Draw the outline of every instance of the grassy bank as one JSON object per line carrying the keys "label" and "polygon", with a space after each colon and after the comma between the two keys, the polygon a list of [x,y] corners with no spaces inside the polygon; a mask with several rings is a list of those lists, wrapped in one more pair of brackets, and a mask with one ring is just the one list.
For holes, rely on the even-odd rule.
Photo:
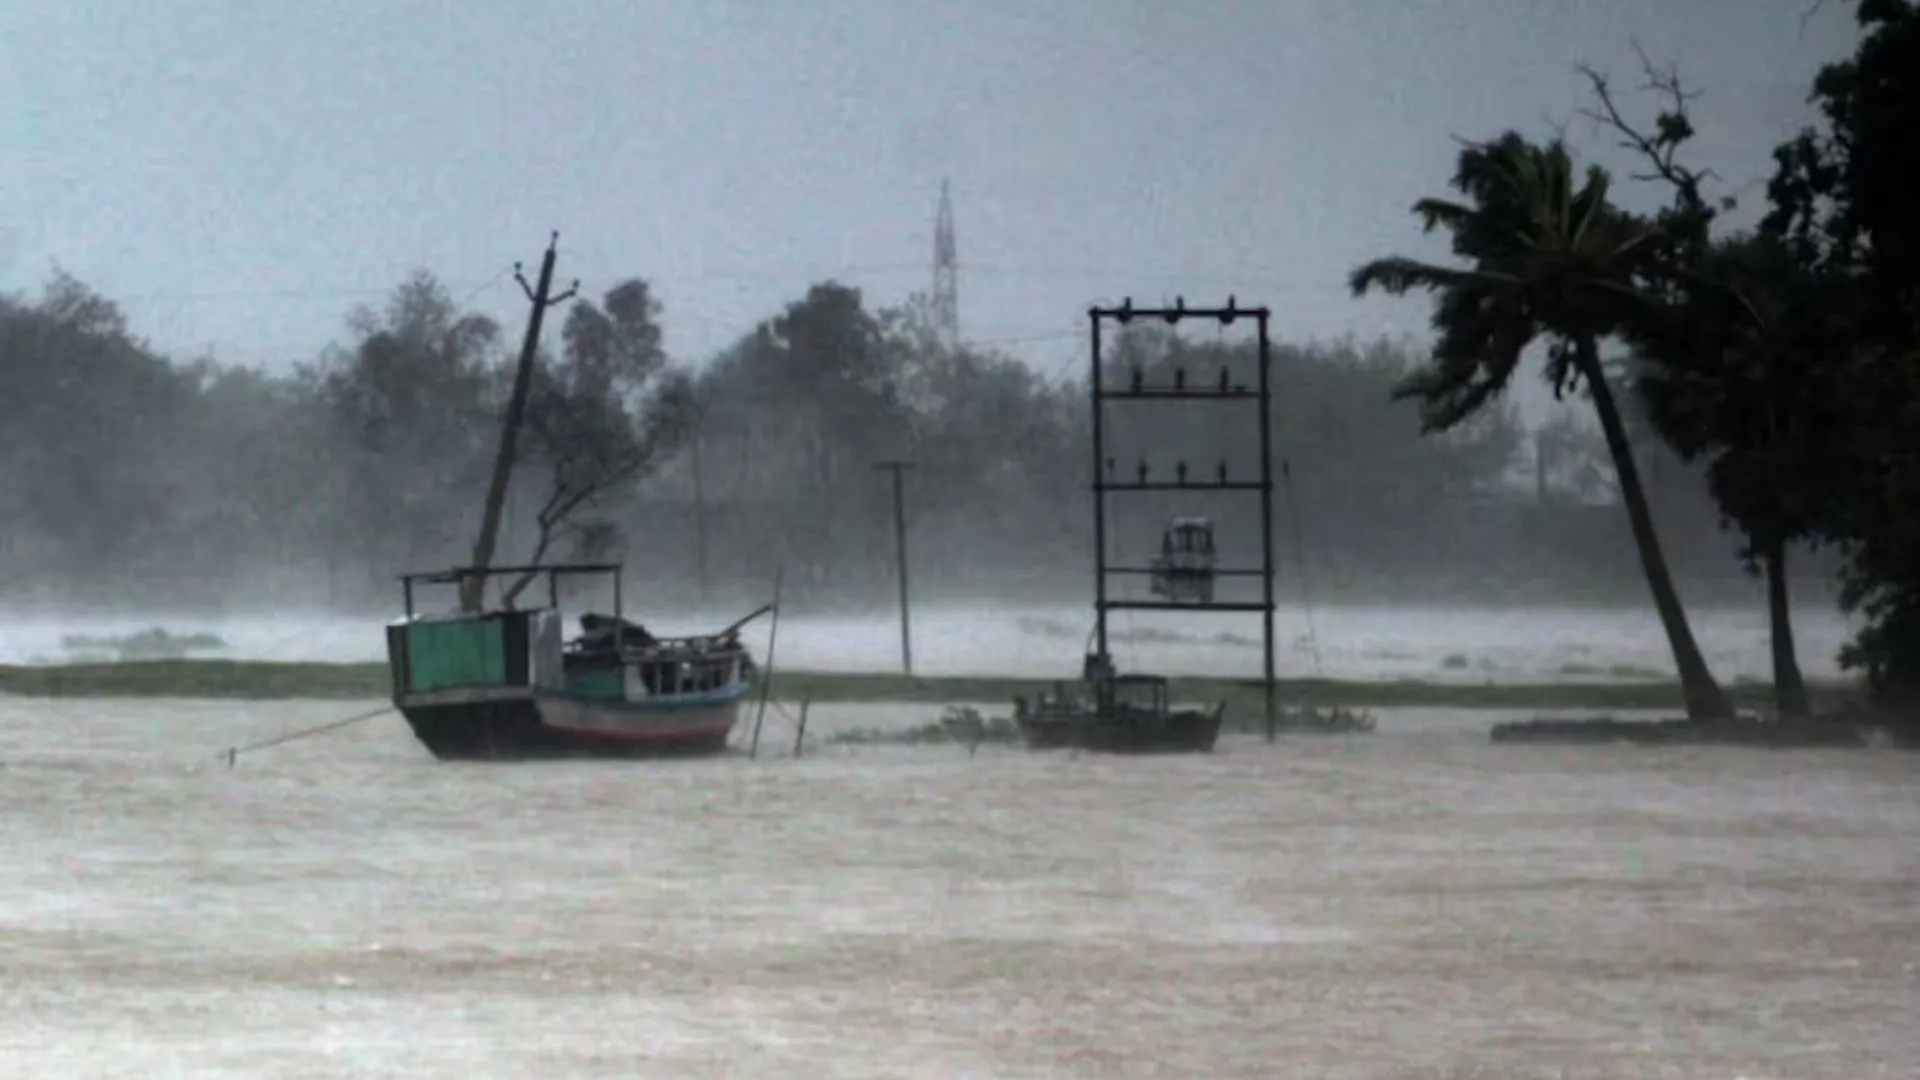
{"label": "grassy bank", "polygon": [[[360,699],[388,697],[392,687],[385,664],[339,664],[185,659],[22,667],[0,665],[0,693],[44,697],[175,697],[250,699]],[[1282,701],[1354,708],[1409,706],[1484,708],[1614,710],[1679,709],[1681,701],[1677,685],[1666,681],[1497,684],[1310,679],[1281,681]],[[1032,695],[1050,687],[1053,680],[979,677],[906,677],[898,675],[793,671],[776,673],[773,689],[777,698],[837,703],[895,701],[934,703],[1010,701],[1015,695]],[[1262,693],[1256,680],[1183,678],[1174,680],[1175,698],[1193,701],[1227,700],[1233,710],[1261,707]],[[1748,708],[1765,707],[1771,695],[1764,685],[1740,684],[1728,688],[1740,705]],[[1856,695],[1852,684],[1828,683],[1811,687],[1818,704],[1833,705]]]}

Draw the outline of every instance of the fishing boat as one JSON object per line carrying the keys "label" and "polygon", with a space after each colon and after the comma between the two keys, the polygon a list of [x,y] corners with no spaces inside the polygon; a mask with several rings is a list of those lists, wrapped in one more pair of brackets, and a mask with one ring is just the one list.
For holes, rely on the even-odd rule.
{"label": "fishing boat", "polygon": [[[743,626],[773,609],[769,604],[711,635],[660,639],[622,615],[621,567],[615,564],[552,564],[538,566],[467,568],[402,576],[405,614],[386,627],[394,704],[421,743],[440,760],[494,760],[565,757],[646,757],[715,754],[724,750],[754,675],[754,662],[739,637]],[[474,581],[510,576],[546,580],[548,604],[426,614],[415,611],[415,590],[422,585],[469,587]],[[567,638],[559,602],[561,579],[582,576],[611,578],[613,614],[582,614],[579,634]]]}
{"label": "fishing boat", "polygon": [[1172,705],[1169,680],[1164,676],[1140,673],[1116,673],[1105,659],[1089,653],[1082,682],[1073,688],[1057,682],[1051,695],[1041,695],[1032,700],[1015,697],[1015,719],[1024,745],[1031,749],[1073,748],[1119,754],[1202,753],[1213,751],[1224,717],[1225,701],[1208,708],[1177,708]]}

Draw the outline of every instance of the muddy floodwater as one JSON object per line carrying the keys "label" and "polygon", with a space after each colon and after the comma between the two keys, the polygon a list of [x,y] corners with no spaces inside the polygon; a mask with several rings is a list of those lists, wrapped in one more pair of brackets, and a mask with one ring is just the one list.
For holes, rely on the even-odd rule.
{"label": "muddy floodwater", "polygon": [[1920,1049],[1920,757],[1893,752],[1491,747],[1484,737],[1497,714],[1386,713],[1374,738],[1227,739],[1209,758],[1121,760],[981,748],[828,745],[833,729],[926,720],[926,709],[814,709],[815,753],[792,761],[786,718],[770,719],[761,757],[659,764],[436,764],[389,718],[223,763],[222,748],[357,712],[355,705],[0,701],[0,1076],[884,1078],[1585,1077],[1797,1080],[1913,1077]]}

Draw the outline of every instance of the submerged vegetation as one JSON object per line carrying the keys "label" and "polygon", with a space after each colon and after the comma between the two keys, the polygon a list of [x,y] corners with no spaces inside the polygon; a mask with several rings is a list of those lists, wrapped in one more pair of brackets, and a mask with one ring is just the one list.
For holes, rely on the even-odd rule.
{"label": "submerged vegetation", "polygon": [[225,640],[215,634],[204,632],[177,634],[160,627],[153,627],[142,631],[121,635],[103,635],[70,634],[62,636],[61,645],[63,649],[82,658],[103,654],[108,658],[123,661],[175,659],[184,658],[193,653],[223,650],[228,646]]}
{"label": "submerged vegetation", "polygon": [[1494,725],[1489,735],[1494,743],[1577,744],[1621,743],[1668,746],[1695,745],[1744,746],[1773,749],[1853,748],[1869,745],[1868,729],[1847,719],[1760,719],[1749,717],[1707,721],[1689,720],[1644,721],[1599,717],[1582,719],[1543,719]]}
{"label": "submerged vegetation", "polygon": [[[829,743],[858,745],[918,745],[932,743],[954,743],[967,746],[1020,743],[1021,735],[1017,722],[1009,716],[986,716],[970,706],[949,706],[938,721],[904,727],[869,727],[839,730],[828,736]],[[1376,728],[1372,714],[1338,706],[1320,708],[1297,706],[1280,709],[1277,728],[1284,734],[1367,734]],[[1229,728],[1244,734],[1264,730],[1263,716],[1244,712]]]}
{"label": "submerged vegetation", "polygon": [[845,745],[920,745],[934,743],[954,743],[970,746],[989,744],[1011,745],[1022,741],[1018,725],[1011,717],[983,715],[970,706],[949,706],[938,721],[913,726],[892,728],[870,727],[837,730],[828,737],[829,742]]}

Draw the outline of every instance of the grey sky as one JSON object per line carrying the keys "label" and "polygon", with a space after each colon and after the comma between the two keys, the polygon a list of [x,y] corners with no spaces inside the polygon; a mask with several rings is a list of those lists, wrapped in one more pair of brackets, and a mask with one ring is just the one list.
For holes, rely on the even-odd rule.
{"label": "grey sky", "polygon": [[[139,331],[168,351],[274,366],[309,357],[341,333],[343,315],[423,265],[517,333],[524,311],[504,271],[515,258],[533,263],[550,227],[562,231],[562,273],[593,289],[634,273],[657,283],[674,353],[699,359],[822,278],[839,277],[886,304],[927,285],[933,209],[943,174],[955,186],[964,334],[1014,350],[1051,374],[1072,362],[1087,302],[1123,296],[1269,302],[1286,337],[1422,332],[1425,304],[1350,301],[1342,277],[1356,261],[1392,250],[1425,251],[1406,205],[1445,184],[1457,135],[1545,129],[1584,103],[1578,60],[1633,77],[1632,36],[1702,89],[1698,157],[1737,186],[1765,175],[1770,147],[1805,121],[1808,77],[1851,40],[1850,6],[1831,4],[1802,27],[1807,0],[1188,0],[964,0],[933,2],[342,0],[311,4],[161,0],[0,0],[0,289],[34,292],[57,262],[121,303]],[[1611,158],[1588,124],[1575,122],[1570,135]]]}

